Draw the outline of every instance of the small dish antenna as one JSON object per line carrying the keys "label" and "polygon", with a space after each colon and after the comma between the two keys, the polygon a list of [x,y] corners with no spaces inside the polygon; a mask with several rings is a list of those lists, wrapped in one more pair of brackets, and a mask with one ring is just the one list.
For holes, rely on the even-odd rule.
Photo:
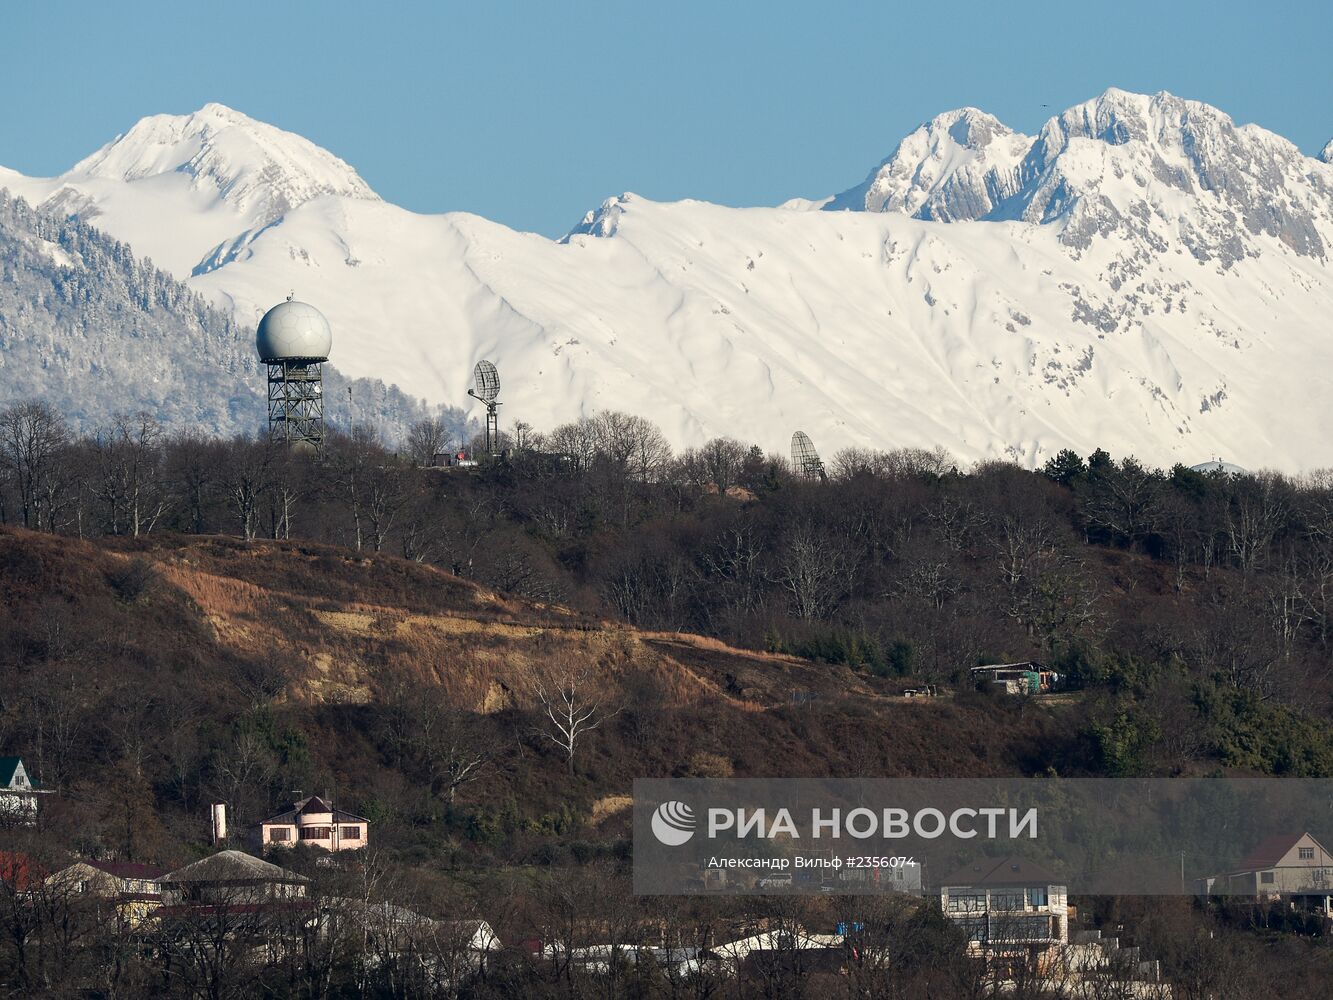
{"label": "small dish antenna", "polygon": [[486,424],[485,445],[487,453],[495,455],[499,445],[497,406],[497,398],[501,387],[497,367],[489,360],[480,360],[474,368],[474,387],[468,390],[469,395],[483,402],[486,406]]}
{"label": "small dish antenna", "polygon": [[810,480],[818,479],[822,481],[827,481],[825,468],[809,436],[804,431],[794,431],[791,441],[791,455],[794,471],[803,478]]}

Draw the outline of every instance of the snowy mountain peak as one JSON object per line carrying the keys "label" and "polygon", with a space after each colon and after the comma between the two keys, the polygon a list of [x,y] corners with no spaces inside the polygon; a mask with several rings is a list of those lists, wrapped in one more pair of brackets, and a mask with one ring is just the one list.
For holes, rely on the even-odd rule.
{"label": "snowy mountain peak", "polygon": [[629,204],[636,197],[631,193],[627,192],[620,195],[606,199],[598,209],[588,211],[578,225],[572,229],[561,239],[560,243],[568,243],[573,236],[588,235],[596,237],[610,237],[615,235],[619,227],[621,217],[626,211]]}
{"label": "snowy mountain peak", "polygon": [[1116,234],[1137,249],[1157,252],[1174,243],[1200,260],[1219,260],[1224,267],[1259,252],[1257,240],[1270,237],[1303,256],[1323,257],[1326,251],[1321,229],[1333,222],[1333,208],[1328,199],[1312,198],[1304,183],[1309,161],[1290,142],[1254,125],[1240,126],[1218,108],[1165,93],[1143,95],[1112,88],[1049,119],[1035,139],[1013,132],[990,116],[971,108],[951,112],[919,127],[860,185],[830,200],[825,209],[900,213],[932,221],[1015,220],[1055,226],[1062,242],[1076,251],[1087,250],[1095,240]]}
{"label": "snowy mountain peak", "polygon": [[954,221],[984,217],[1017,189],[1016,169],[1032,140],[1013,131],[991,115],[970,106],[946,112],[919,126],[859,185],[835,197],[824,207],[828,210],[898,212],[924,219]]}
{"label": "snowy mountain peak", "polygon": [[378,197],[348,164],[303,137],[253,119],[221,104],[211,103],[188,115],[156,115],[147,117],[72,168],[62,179],[70,183],[89,178],[148,183],[162,177],[184,175],[196,190],[223,203],[255,224],[266,224],[308,200],[325,194],[378,201]]}
{"label": "snowy mountain peak", "polygon": [[1322,162],[1333,164],[1333,139],[1331,139],[1323,148],[1318,157]]}
{"label": "snowy mountain peak", "polygon": [[[1111,90],[1054,115],[1026,136],[973,107],[955,109],[919,125],[859,186],[835,198],[740,210],[688,200],[665,205],[626,192],[592,210],[561,244],[468,215],[419,216],[376,199],[347,165],[307,142],[218,105],[146,120],[61,178],[30,178],[0,170],[0,184],[52,213],[0,246],[0,258],[39,276],[22,302],[0,301],[0,363],[109,411],[123,405],[117,360],[141,372],[194,371],[200,357],[224,358],[185,340],[174,355],[122,323],[116,336],[91,338],[61,319],[68,268],[125,273],[129,297],[147,310],[163,293],[111,244],[82,241],[83,220],[129,244],[234,317],[225,361],[197,381],[254,399],[253,322],[296,287],[340,332],[334,362],[351,374],[376,376],[430,401],[461,401],[478,357],[491,358],[506,375],[506,417],[546,428],[604,407],[624,408],[658,422],[673,443],[692,446],[720,433],[785,450],[792,428],[803,427],[826,454],[845,446],[950,448],[963,458],[1004,457],[1036,466],[1066,446],[1085,454],[1098,447],[1166,464],[1224,454],[1245,466],[1313,467],[1333,462],[1333,401],[1313,373],[1333,369],[1333,342],[1323,335],[1333,296],[1333,170],[1280,137],[1196,101]],[[32,336],[5,336],[5,330],[33,330],[29,306],[55,316]]]}

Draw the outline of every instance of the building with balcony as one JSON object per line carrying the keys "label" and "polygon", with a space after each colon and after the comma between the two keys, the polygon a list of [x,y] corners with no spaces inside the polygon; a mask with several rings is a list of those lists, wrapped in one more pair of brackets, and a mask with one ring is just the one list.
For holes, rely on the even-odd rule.
{"label": "building with balcony", "polygon": [[1036,960],[1037,966],[1068,942],[1069,911],[1066,886],[1061,879],[1034,863],[1015,857],[1000,859],[984,859],[951,873],[940,885],[940,902],[944,915],[967,935],[969,954],[991,960]]}
{"label": "building with balcony", "polygon": [[272,846],[291,847],[301,844],[322,848],[331,852],[365,848],[368,844],[369,821],[365,818],[335,807],[318,796],[311,796],[294,802],[285,810],[262,821],[255,831],[258,849],[262,851]]}

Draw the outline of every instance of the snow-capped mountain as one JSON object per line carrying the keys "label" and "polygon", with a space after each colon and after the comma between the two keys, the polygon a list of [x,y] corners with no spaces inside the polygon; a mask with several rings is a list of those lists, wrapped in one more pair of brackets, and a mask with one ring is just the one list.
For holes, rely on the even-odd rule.
{"label": "snow-capped mountain", "polygon": [[945,221],[1008,219],[1055,226],[1062,242],[1077,251],[1087,249],[1095,238],[1111,238],[1150,256],[1174,241],[1202,261],[1218,259],[1225,265],[1263,250],[1253,237],[1274,237],[1301,256],[1325,257],[1327,227],[1333,223],[1333,200],[1329,176],[1288,141],[1254,126],[1237,127],[1225,114],[1207,105],[1161,93],[1152,97],[1113,90],[1050,119],[1035,139],[1017,134],[975,108],[947,113],[920,128],[861,185],[831,200],[822,208],[901,212],[917,218]]}
{"label": "snow-capped mountain", "polygon": [[220,104],[210,104],[186,116],[156,115],[147,117],[57,178],[29,180],[0,169],[0,184],[53,212],[77,216],[98,226],[180,277],[186,277],[210,253],[239,234],[271,224],[299,205],[322,196],[378,201],[378,197],[348,164],[302,137],[255,120]]}
{"label": "snow-capped mountain", "polygon": [[420,216],[379,200],[347,165],[305,141],[213,104],[192,116],[149,118],[59,179],[35,180],[0,170],[0,184],[57,211],[74,212],[152,256],[247,326],[291,290],[324,310],[334,326],[334,362],[352,375],[374,375],[430,401],[463,402],[474,361],[487,356],[501,369],[503,418],[546,427],[605,406],[632,410],[656,420],[677,445],[725,433],[779,450],[800,427],[828,454],[843,446],[946,446],[965,459],[998,456],[1036,465],[1061,447],[1106,449],[1164,463],[1222,456],[1244,465],[1294,469],[1333,464],[1330,316],[1333,311],[1333,165],[1303,154],[1283,138],[1197,102],[1111,91],[1052,118],[1031,138],[972,108],[949,112],[916,129],[863,183],[835,197],[739,210],[690,201],[664,205],[630,194],[607,200],[559,243],[463,214]]}

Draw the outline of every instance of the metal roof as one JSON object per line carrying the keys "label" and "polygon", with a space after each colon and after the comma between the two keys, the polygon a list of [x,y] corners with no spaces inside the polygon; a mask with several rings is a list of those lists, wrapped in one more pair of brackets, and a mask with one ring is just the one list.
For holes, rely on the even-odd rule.
{"label": "metal roof", "polygon": [[163,884],[188,883],[233,882],[303,883],[310,882],[308,878],[237,850],[225,850],[160,877],[156,881]]}
{"label": "metal roof", "polygon": [[333,823],[353,822],[369,824],[369,819],[331,805],[318,796],[309,796],[292,803],[288,808],[261,821],[259,825],[295,825],[298,821],[298,816],[308,813],[331,813]]}

